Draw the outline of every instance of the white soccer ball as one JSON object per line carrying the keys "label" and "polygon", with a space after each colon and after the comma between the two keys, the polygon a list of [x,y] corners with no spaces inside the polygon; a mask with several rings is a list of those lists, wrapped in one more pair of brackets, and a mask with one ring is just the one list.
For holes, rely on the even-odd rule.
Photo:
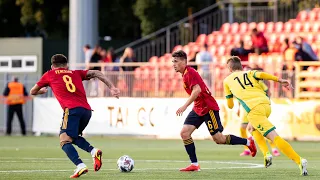
{"label": "white soccer ball", "polygon": [[130,157],[128,155],[124,155],[120,157],[117,162],[118,168],[121,172],[128,172],[132,171],[132,170],[134,167],[134,160]]}

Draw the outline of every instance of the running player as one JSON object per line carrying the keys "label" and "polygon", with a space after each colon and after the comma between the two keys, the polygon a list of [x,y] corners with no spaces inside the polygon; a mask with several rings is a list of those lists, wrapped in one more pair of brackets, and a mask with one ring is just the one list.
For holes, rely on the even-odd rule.
{"label": "running player", "polygon": [[271,112],[270,100],[265,94],[265,93],[259,84],[258,81],[262,79],[267,80],[272,80],[279,83],[288,89],[292,87],[289,81],[285,80],[264,72],[254,71],[243,71],[243,70],[240,58],[236,56],[234,56],[227,60],[227,66],[231,73],[229,76],[224,79],[224,89],[227,100],[228,107],[233,109],[233,97],[236,97],[248,114],[247,113],[247,117],[249,122],[249,126],[252,126],[253,130],[252,134],[259,147],[264,155],[265,167],[269,167],[272,163],[272,156],[267,156],[268,148],[266,142],[264,138],[265,137],[274,142],[281,152],[291,159],[299,166],[301,175],[308,175],[307,168],[307,160],[299,156],[293,149],[289,143],[279,136],[275,130],[275,126],[272,125],[268,119]]}
{"label": "running player", "polygon": [[[248,138],[247,134],[248,120],[246,116],[247,114],[244,108],[239,103],[239,107],[238,114],[241,120],[240,132],[240,136],[243,138]],[[267,85],[262,81],[264,80],[259,80],[258,82],[262,89],[266,94],[270,99],[270,95],[271,95]],[[271,147],[273,156],[280,156],[280,154],[276,146],[272,141],[268,140],[267,140]],[[239,155],[242,156],[248,156],[250,155],[250,151],[245,145],[244,147],[244,151]],[[244,68],[245,71],[251,70],[251,68],[247,66],[247,67]],[[268,155],[270,155],[270,152],[267,152]],[[254,68],[253,70],[255,70]],[[250,133],[252,133],[251,131]]]}
{"label": "running player", "polygon": [[54,94],[64,111],[63,117],[60,129],[60,145],[62,149],[73,163],[77,166],[73,174],[69,178],[77,178],[88,172],[88,168],[79,157],[78,153],[72,144],[76,145],[83,150],[91,153],[94,161],[94,170],[97,171],[102,167],[102,151],[92,146],[81,136],[83,131],[88,124],[91,117],[91,108],[87,101],[86,95],[82,81],[91,79],[92,78],[97,78],[107,85],[114,97],[118,98],[120,92],[100,71],[92,70],[68,70],[68,60],[63,54],[57,54],[51,57],[51,66],[52,70],[46,72],[30,91],[30,94],[35,95],[47,93],[47,87],[50,86]]}
{"label": "running player", "polygon": [[200,127],[203,122],[205,122],[211,135],[213,140],[218,144],[237,145],[246,145],[250,149],[252,157],[254,157],[256,153],[256,148],[253,140],[241,138],[233,135],[222,135],[223,127],[221,124],[219,114],[219,108],[217,103],[211,95],[211,93],[198,73],[191,67],[187,66],[187,56],[185,52],[181,50],[172,53],[172,60],[175,71],[181,73],[183,78],[184,88],[190,96],[185,104],[177,110],[176,115],[181,116],[182,114],[193,101],[194,105],[193,109],[187,117],[180,133],[182,139],[184,143],[185,148],[189,156],[191,163],[188,167],[180,169],[180,171],[200,171],[200,167],[197,159],[194,142],[191,136],[194,130]]}

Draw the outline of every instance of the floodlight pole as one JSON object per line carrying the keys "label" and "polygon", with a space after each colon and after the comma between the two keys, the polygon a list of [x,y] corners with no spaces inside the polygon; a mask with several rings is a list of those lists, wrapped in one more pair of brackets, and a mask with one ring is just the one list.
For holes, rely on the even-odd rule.
{"label": "floodlight pole", "polygon": [[84,57],[83,46],[88,44],[93,48],[98,42],[98,0],[70,0],[69,17],[69,62],[72,70],[76,68],[71,66],[75,63],[84,63],[85,58]]}

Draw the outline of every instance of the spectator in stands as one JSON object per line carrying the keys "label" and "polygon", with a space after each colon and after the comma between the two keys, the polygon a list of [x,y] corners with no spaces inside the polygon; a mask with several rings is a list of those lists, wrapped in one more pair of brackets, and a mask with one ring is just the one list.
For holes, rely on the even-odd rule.
{"label": "spectator in stands", "polygon": [[237,47],[231,49],[231,55],[234,56],[248,56],[250,52],[251,53],[254,52],[250,49],[246,49],[244,45],[244,41],[242,40],[240,40],[238,45],[237,46]]}
{"label": "spectator in stands", "polygon": [[[191,51],[189,56],[188,57],[188,62],[195,63],[196,61],[196,57],[198,53],[198,50],[194,51]],[[191,65],[191,67],[193,67],[196,71],[198,69],[197,65]]]}
{"label": "spectator in stands", "polygon": [[[293,86],[294,88],[295,84],[295,68],[294,64],[295,60],[295,56],[298,50],[294,45],[293,43],[289,43],[289,40],[287,39],[286,38],[285,43],[287,46],[287,47],[284,52],[284,64],[282,68],[281,77],[286,79],[290,79]],[[279,97],[283,97],[292,98],[294,97],[294,90],[288,90],[285,88],[281,88],[283,87],[279,86]]]}
{"label": "spectator in stands", "polygon": [[208,47],[206,43],[204,46],[204,50],[200,51],[196,56],[196,62],[198,65],[198,71],[199,73],[202,77],[208,87],[211,88],[211,79],[210,66],[209,64],[201,65],[204,63],[209,63],[213,62],[213,58],[210,52],[208,52]]}
{"label": "spectator in stands", "polygon": [[[102,48],[98,45],[96,45],[93,51],[90,61],[90,63],[97,63],[102,62],[102,59],[101,54]],[[91,70],[97,70],[101,71],[101,67],[99,66],[95,66],[93,67],[88,68]]]}
{"label": "spectator in stands", "polygon": [[[106,51],[106,57],[104,58],[104,62],[109,63],[115,63],[120,61],[119,58],[117,58],[114,52],[114,50],[112,47],[107,50],[109,51]],[[117,84],[118,82],[118,73],[114,72],[110,72],[108,73],[109,79],[114,83],[112,84]],[[109,71],[119,71],[119,67],[117,66],[107,66],[106,70]],[[109,91],[106,92],[109,93]]]}
{"label": "spectator in stands", "polygon": [[294,42],[293,43],[296,49],[298,49],[298,53],[297,51],[295,58],[297,61],[317,61],[319,60],[316,54],[313,50],[310,44],[305,41],[304,41],[302,37],[296,37]]}
{"label": "spectator in stands", "polygon": [[[239,44],[234,48],[231,49],[231,56],[238,56],[241,60],[242,61],[248,61],[248,57],[249,53],[253,53],[253,50],[251,49],[246,49],[244,43],[244,41],[242,40],[240,40]],[[246,66],[243,62],[243,66],[245,67]]]}
{"label": "spectator in stands", "polygon": [[[282,73],[281,77],[290,80],[291,83],[294,88],[295,86],[295,70],[294,61],[293,61],[287,60],[289,61],[286,61],[282,68]],[[282,97],[284,96],[288,98],[293,98],[294,96],[294,90],[291,89],[289,90],[280,86],[279,85],[280,91],[280,97]],[[281,93],[282,92],[284,93]]]}
{"label": "spectator in stands", "polygon": [[88,64],[90,61],[93,51],[88,43],[87,46],[86,44],[83,48],[83,51],[85,55],[86,70],[87,69],[89,69],[89,65]]}
{"label": "spectator in stands", "polygon": [[[87,84],[88,92],[89,96],[98,96],[100,92],[100,95],[102,95],[102,92],[100,88],[99,87],[99,80],[94,79],[90,79],[92,80],[88,81],[88,86]],[[90,63],[98,63],[102,62],[102,59],[101,54],[102,48],[98,45],[97,44],[93,50],[92,55],[90,59]],[[101,66],[96,66],[90,67],[90,66],[86,69],[93,70],[97,70],[101,71]]]}
{"label": "spectator in stands", "polygon": [[286,38],[284,40],[284,44],[283,42],[280,48],[280,51],[283,52],[285,52],[288,48],[289,50],[290,46],[289,40],[290,39]]}
{"label": "spectator in stands", "polygon": [[104,49],[102,49],[100,53],[101,58],[102,62],[106,63],[110,63],[110,59],[108,59],[107,55],[107,51]]}
{"label": "spectator in stands", "polygon": [[252,36],[251,34],[252,42],[252,47],[254,52],[260,55],[260,54],[269,52],[267,41],[263,33],[264,32],[258,32],[258,31],[255,27],[252,31]]}
{"label": "spectator in stands", "polygon": [[108,59],[112,60],[109,62],[115,62],[117,57],[116,56],[114,52],[114,50],[112,47],[108,49],[107,54]]}
{"label": "spectator in stands", "polygon": [[295,61],[295,57],[298,50],[294,45],[294,44],[291,43],[290,45],[288,41],[288,46],[284,51],[284,60],[285,64],[288,63],[293,63]]}
{"label": "spectator in stands", "polygon": [[[133,92],[134,76],[133,71],[134,71],[136,67],[134,66],[122,66],[121,69],[123,71],[127,71],[127,73],[125,75],[125,80],[128,91],[129,98],[130,97],[132,97]],[[135,60],[133,49],[129,47],[127,47],[124,52],[121,58],[120,59],[120,63],[131,63],[136,62],[136,58]]]}

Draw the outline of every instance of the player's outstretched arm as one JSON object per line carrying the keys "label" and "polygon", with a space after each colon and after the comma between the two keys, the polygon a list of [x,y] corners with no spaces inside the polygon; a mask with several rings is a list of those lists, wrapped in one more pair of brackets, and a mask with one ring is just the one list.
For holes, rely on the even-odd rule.
{"label": "player's outstretched arm", "polygon": [[192,87],[192,92],[186,103],[181,107],[177,110],[176,114],[179,116],[183,115],[182,114],[186,109],[199,95],[201,91],[201,89],[199,85],[197,84]]}
{"label": "player's outstretched arm", "polygon": [[111,93],[114,97],[119,98],[120,92],[120,90],[114,86],[112,82],[100,71],[96,70],[89,70],[87,73],[86,78],[89,79],[93,78],[97,78],[105,84],[107,85],[110,90]]}
{"label": "player's outstretched arm", "polygon": [[30,94],[33,95],[37,95],[44,94],[48,91],[46,87],[41,87],[36,84],[35,84],[33,88],[30,90]]}
{"label": "player's outstretched arm", "polygon": [[291,82],[285,79],[282,79],[278,77],[265,72],[260,72],[256,71],[253,76],[256,78],[268,80],[272,80],[273,81],[278,82],[282,85],[289,90],[289,89],[293,89],[292,84],[290,83]]}

